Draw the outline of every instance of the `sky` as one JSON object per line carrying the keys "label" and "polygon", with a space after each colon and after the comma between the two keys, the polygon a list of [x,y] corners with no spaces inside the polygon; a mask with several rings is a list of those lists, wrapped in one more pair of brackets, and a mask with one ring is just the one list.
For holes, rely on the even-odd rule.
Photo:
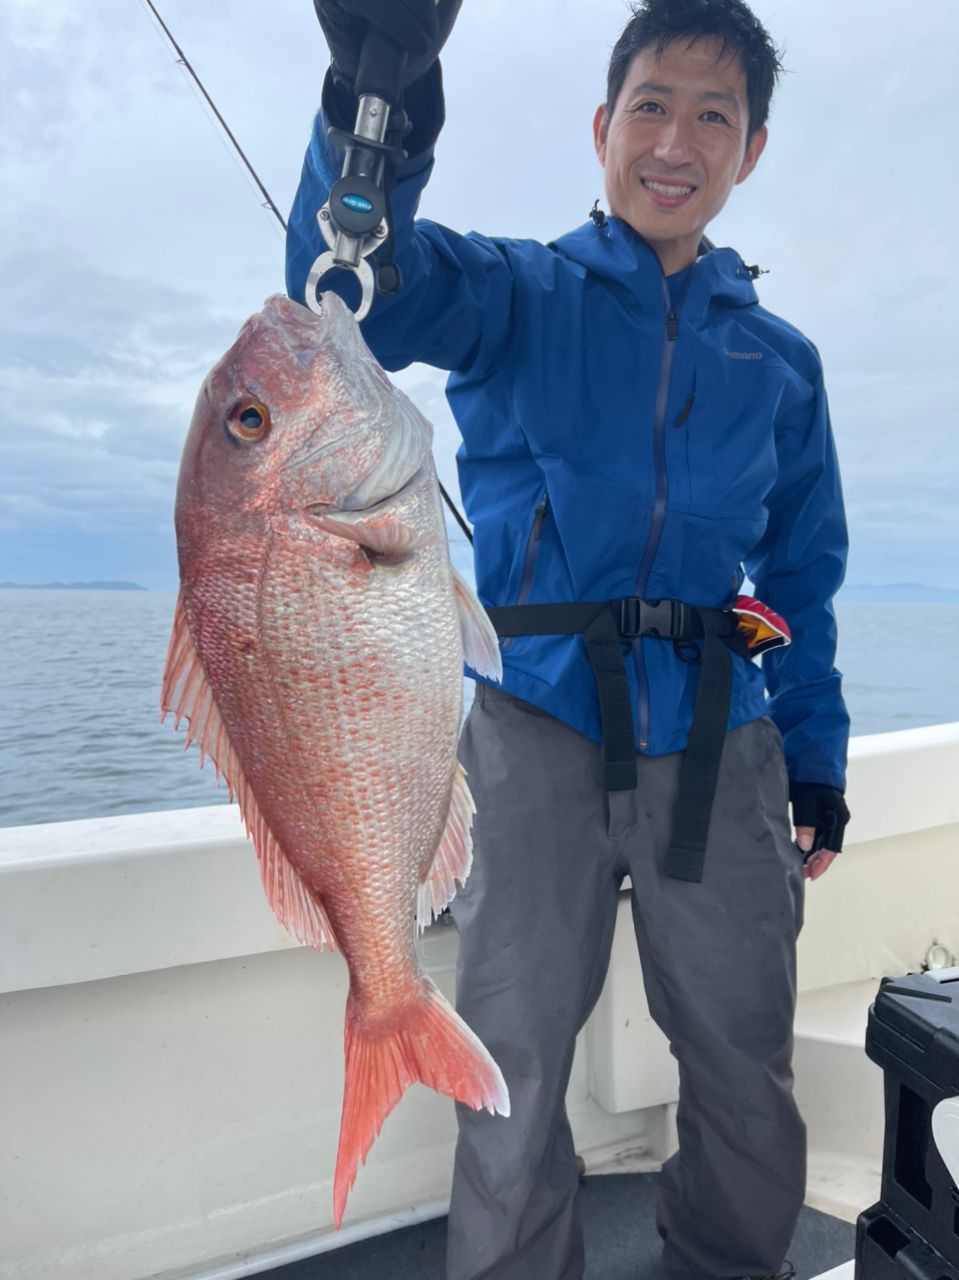
{"label": "sky", "polygon": [[[0,439],[0,581],[128,579],[162,590],[177,585],[172,513],[180,452],[199,384],[247,316],[284,285],[282,233],[222,139],[140,0],[6,0],[0,13],[0,369],[5,392]],[[959,586],[959,389],[953,316],[959,289],[955,120],[952,104],[959,12],[956,0],[755,0],[754,9],[784,49],[788,71],[774,101],[769,144],[754,175],[734,193],[709,235],[767,269],[758,286],[763,303],[802,329],[822,352],[853,540],[847,581]],[[444,56],[448,121],[420,213],[457,229],[549,240],[581,222],[604,187],[590,132],[609,54],[628,12],[622,0],[467,0]],[[328,55],[310,1],[158,0],[163,15],[283,211],[292,201]],[[456,431],[443,396],[444,374],[416,365],[395,378],[434,423],[437,470],[455,488]]]}

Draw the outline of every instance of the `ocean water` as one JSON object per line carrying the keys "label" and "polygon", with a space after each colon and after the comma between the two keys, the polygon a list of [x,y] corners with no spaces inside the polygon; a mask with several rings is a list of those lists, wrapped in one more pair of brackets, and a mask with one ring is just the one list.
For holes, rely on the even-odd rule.
{"label": "ocean water", "polygon": [[[5,652],[5,677],[0,688],[0,827],[226,802],[225,787],[217,788],[210,764],[201,771],[196,747],[184,753],[183,736],[159,720],[159,691],[175,600],[173,593],[145,592],[2,590],[0,594],[0,616]],[[838,661],[855,734],[875,733],[959,720],[959,664],[956,660],[959,605],[901,606],[854,604],[839,606],[840,642]]]}

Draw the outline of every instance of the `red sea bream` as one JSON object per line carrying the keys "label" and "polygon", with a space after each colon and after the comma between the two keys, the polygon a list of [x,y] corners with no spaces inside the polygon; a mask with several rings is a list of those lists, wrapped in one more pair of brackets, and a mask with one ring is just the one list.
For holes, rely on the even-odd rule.
{"label": "red sea bream", "polygon": [[303,944],[341,951],[349,968],[344,1102],[334,1187],[334,1218],[339,1227],[350,1187],[386,1115],[416,1079],[470,1106],[508,1115],[508,1093],[496,1063],[418,966],[414,932],[445,907],[470,870],[473,802],[456,758],[463,660],[494,679],[501,671],[496,635],[472,591],[451,568],[427,421],[392,384],[370,353],[350,312],[334,295],[325,295],[321,317],[278,295],[248,321],[201,388],[181,464],[175,512],[181,585],[163,685],[162,710],[189,722],[188,736],[226,779],[254,842],[267,897],[280,922]]}

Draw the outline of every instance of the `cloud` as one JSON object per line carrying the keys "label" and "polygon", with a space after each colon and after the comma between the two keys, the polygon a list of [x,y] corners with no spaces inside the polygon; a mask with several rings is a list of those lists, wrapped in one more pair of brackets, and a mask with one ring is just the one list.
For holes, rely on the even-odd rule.
{"label": "cloud", "polygon": [[[89,267],[72,267],[69,290],[57,290],[57,264],[40,257],[26,275],[15,258],[0,264],[0,286],[9,304],[0,314],[0,379],[5,389],[3,435],[5,465],[0,489],[1,579],[17,579],[32,550],[52,537],[55,560],[74,552],[79,538],[128,551],[130,538],[146,540],[149,560],[167,564],[162,580],[168,584],[174,571],[171,518],[179,455],[197,388],[209,366],[232,339],[234,324],[211,312],[202,297],[147,281],[131,282]],[[36,307],[35,293],[59,300],[56,307]],[[151,307],[139,312],[135,300],[144,294],[152,299]],[[55,561],[40,577],[60,578]]]}
{"label": "cloud", "polygon": [[[76,0],[11,0],[0,13],[0,39],[13,51],[0,68],[0,182],[16,197],[0,206],[1,371],[4,381],[1,577],[62,576],[143,576],[171,586],[175,575],[171,515],[179,452],[199,383],[250,312],[283,284],[282,239],[141,4],[109,0],[93,8]],[[758,284],[763,302],[807,332],[823,353],[853,532],[852,578],[915,578],[959,586],[953,494],[959,482],[952,314],[959,274],[952,215],[956,200],[952,129],[945,100],[959,20],[953,0],[927,0],[903,21],[894,0],[756,0],[756,11],[787,49],[788,74],[773,107],[770,144],[755,175],[734,194],[713,235],[771,270]],[[604,92],[606,59],[626,14],[625,0],[485,0],[464,7],[444,56],[449,118],[421,213],[459,229],[550,239],[583,219],[603,187],[589,125]],[[325,48],[308,0],[204,6],[164,0],[161,10],[282,209],[291,203],[325,65]],[[455,491],[457,437],[438,371],[415,366],[398,377],[434,423],[438,469],[445,485]]]}

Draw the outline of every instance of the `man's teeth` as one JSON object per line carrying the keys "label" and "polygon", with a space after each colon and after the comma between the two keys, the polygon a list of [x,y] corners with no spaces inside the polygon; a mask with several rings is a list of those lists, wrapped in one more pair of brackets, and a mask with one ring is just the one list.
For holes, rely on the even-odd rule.
{"label": "man's teeth", "polygon": [[647,188],[660,194],[671,197],[682,197],[690,194],[696,189],[691,186],[668,185],[649,180],[643,180],[643,185]]}

